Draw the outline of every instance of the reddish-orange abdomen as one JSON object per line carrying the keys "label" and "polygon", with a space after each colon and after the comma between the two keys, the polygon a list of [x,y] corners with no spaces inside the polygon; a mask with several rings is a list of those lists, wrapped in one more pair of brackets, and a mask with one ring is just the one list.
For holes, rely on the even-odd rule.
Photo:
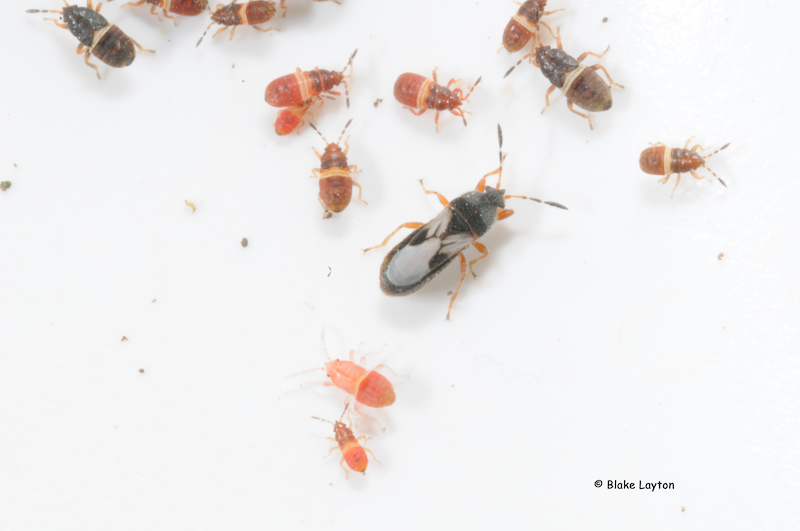
{"label": "reddish-orange abdomen", "polygon": [[334,425],[335,438],[343,455],[344,460],[353,471],[364,473],[368,465],[368,460],[365,451],[358,442],[351,429],[341,422],[336,422]]}
{"label": "reddish-orange abdomen", "polygon": [[398,77],[394,89],[394,96],[401,104],[420,109],[434,109],[438,111],[455,109],[462,104],[461,98],[454,92],[421,75],[410,73],[404,73]]}
{"label": "reddish-orange abdomen", "polygon": [[518,51],[527,44],[534,35],[538,27],[539,21],[543,13],[547,0],[526,0],[521,6],[515,16],[511,18],[505,29],[503,37],[503,46],[511,53]]}
{"label": "reddish-orange abdomen", "polygon": [[337,360],[326,363],[328,374],[335,386],[355,397],[356,401],[371,407],[385,407],[394,403],[396,396],[391,382],[379,373],[367,370],[352,362]]}
{"label": "reddish-orange abdomen", "polygon": [[275,123],[275,130],[278,135],[285,135],[290,133],[304,123],[303,117],[311,105],[317,101],[313,98],[301,105],[294,106],[290,106],[279,111],[277,119]]}
{"label": "reddish-orange abdomen", "polygon": [[[207,0],[172,0],[169,5],[169,9],[168,11],[179,15],[188,16],[196,16],[202,13],[206,8],[207,4]],[[164,4],[163,0],[157,0],[160,6]],[[151,0],[150,0],[150,3],[155,3]]]}
{"label": "reddish-orange abdomen", "polygon": [[666,147],[662,145],[660,146],[653,146],[642,151],[640,158],[640,168],[646,173],[654,175],[665,175],[664,159],[664,155]]}

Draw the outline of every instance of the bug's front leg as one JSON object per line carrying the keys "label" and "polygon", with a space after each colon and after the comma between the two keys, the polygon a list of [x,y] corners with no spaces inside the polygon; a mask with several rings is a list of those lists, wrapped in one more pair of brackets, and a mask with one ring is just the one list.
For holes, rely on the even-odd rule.
{"label": "bug's front leg", "polygon": [[463,253],[460,253],[459,256],[460,260],[461,272],[461,278],[457,287],[457,288],[451,298],[446,319],[448,322],[450,319],[450,314],[452,310],[453,305],[456,299],[466,277],[467,271],[467,262],[465,257]]}
{"label": "bug's front leg", "polygon": [[432,194],[436,195],[442,205],[446,207],[449,205],[449,201],[441,194],[437,192],[427,190],[424,186],[423,180],[421,179],[420,178],[420,183],[422,187],[424,192],[427,194]]}

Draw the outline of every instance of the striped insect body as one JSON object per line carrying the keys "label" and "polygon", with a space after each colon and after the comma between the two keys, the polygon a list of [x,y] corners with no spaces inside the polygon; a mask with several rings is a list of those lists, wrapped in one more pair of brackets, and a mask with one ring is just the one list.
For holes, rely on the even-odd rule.
{"label": "striped insect body", "polygon": [[347,411],[349,405],[346,405],[341,417],[338,421],[334,422],[312,416],[311,418],[332,424],[334,427],[334,437],[328,439],[336,441],[337,445],[330,449],[328,456],[338,448],[342,453],[342,458],[339,464],[346,474],[346,479],[350,476],[348,470],[344,466],[345,462],[352,471],[364,474],[369,462],[367,455],[368,451],[374,461],[381,464],[369,449],[361,446],[359,440],[367,441],[370,439],[365,436],[356,437],[352,430],[352,420],[346,426],[342,421],[344,415]]}

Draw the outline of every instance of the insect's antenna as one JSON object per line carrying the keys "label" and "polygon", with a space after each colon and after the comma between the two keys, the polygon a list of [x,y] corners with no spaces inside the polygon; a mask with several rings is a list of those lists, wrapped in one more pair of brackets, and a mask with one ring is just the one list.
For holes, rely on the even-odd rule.
{"label": "insect's antenna", "polygon": [[341,422],[344,416],[347,411],[349,406],[349,402],[348,401],[345,405],[345,407],[341,416],[339,420],[339,422]]}
{"label": "insect's antenna", "polygon": [[348,126],[351,124],[352,120],[353,119],[350,119],[345,126],[338,140],[337,141],[337,145],[340,142]]}
{"label": "insect's antenna", "polygon": [[198,47],[207,33],[211,26],[215,24],[217,22],[212,21],[207,28],[201,37],[198,41],[196,45],[196,47]]}
{"label": "insect's antenna", "polygon": [[709,158],[720,151],[721,151],[727,148],[730,144],[731,143],[727,143],[727,144],[708,155],[704,156],[703,159],[707,159]]}
{"label": "insect's antenna", "polygon": [[[330,143],[325,139],[325,138],[318,130],[314,124],[313,122],[309,122],[309,126],[315,130],[324,141],[326,144],[326,145]],[[323,345],[324,343],[324,331],[323,333]],[[348,124],[349,126],[349,121]]]}
{"label": "insect's antenna", "polygon": [[30,9],[25,12],[28,13],[51,13],[60,14],[64,15],[62,11],[50,10],[48,10]]}
{"label": "insect's antenna", "polygon": [[[347,77],[353,78],[353,67],[352,63],[353,59],[356,56],[358,48],[353,53],[350,57],[347,64],[341,72],[343,74],[346,69],[349,65],[350,68],[350,72]],[[349,92],[348,83],[344,82],[346,94],[346,104],[348,109],[350,105],[349,102]]]}
{"label": "insect's antenna", "polygon": [[531,200],[539,203],[547,205],[556,207],[561,209],[568,210],[567,207],[558,203],[550,201],[545,201],[535,198],[525,196],[517,195],[506,195],[503,199],[515,198],[519,198]]}
{"label": "insect's antenna", "polygon": [[332,422],[328,420],[313,416],[310,417],[313,419],[320,420],[324,422],[327,422],[335,426],[336,425]]}
{"label": "insect's antenna", "polygon": [[325,370],[327,369],[324,367],[318,367],[316,368],[307,370],[300,372],[294,373],[286,377],[284,380],[287,380],[295,378],[301,375],[316,371]]}
{"label": "insect's antenna", "polygon": [[462,99],[462,102],[467,102],[470,95],[478,84],[479,84],[482,79],[481,75],[478,79],[472,86],[467,93]]}

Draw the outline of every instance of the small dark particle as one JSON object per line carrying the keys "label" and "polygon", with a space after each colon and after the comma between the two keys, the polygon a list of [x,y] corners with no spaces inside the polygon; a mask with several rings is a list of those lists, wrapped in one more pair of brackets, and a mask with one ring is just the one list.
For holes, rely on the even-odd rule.
{"label": "small dark particle", "polygon": [[329,267],[329,272],[327,276],[328,277],[330,277],[332,273],[332,270],[330,266]]}
{"label": "small dark particle", "polygon": [[447,293],[447,296],[451,296],[453,293],[454,292],[450,291]]}
{"label": "small dark particle", "polygon": [[681,506],[681,512],[685,512],[685,507]]}
{"label": "small dark particle", "polygon": [[232,69],[235,68],[235,63],[232,64]]}
{"label": "small dark particle", "polygon": [[603,23],[607,23],[608,21],[608,17],[604,17],[602,21]]}
{"label": "small dark particle", "polygon": [[123,336],[121,340],[122,341],[128,341],[128,338],[125,336]]}
{"label": "small dark particle", "polygon": [[0,191],[6,192],[11,186],[13,184],[9,181],[2,181],[4,182],[0,182]]}
{"label": "small dark particle", "polygon": [[241,245],[246,248],[247,247],[249,243],[247,238],[243,238],[241,241]]}
{"label": "small dark particle", "polygon": [[156,301],[156,299],[154,299],[153,298],[152,303],[155,303]]}
{"label": "small dark particle", "polygon": [[139,371],[140,373],[144,373],[145,372],[143,368],[140,368]]}
{"label": "small dark particle", "polygon": [[723,256],[724,258],[724,253],[720,252],[718,256],[718,260],[722,260]]}
{"label": "small dark particle", "polygon": [[376,99],[373,106],[377,108],[383,100],[381,99]]}

